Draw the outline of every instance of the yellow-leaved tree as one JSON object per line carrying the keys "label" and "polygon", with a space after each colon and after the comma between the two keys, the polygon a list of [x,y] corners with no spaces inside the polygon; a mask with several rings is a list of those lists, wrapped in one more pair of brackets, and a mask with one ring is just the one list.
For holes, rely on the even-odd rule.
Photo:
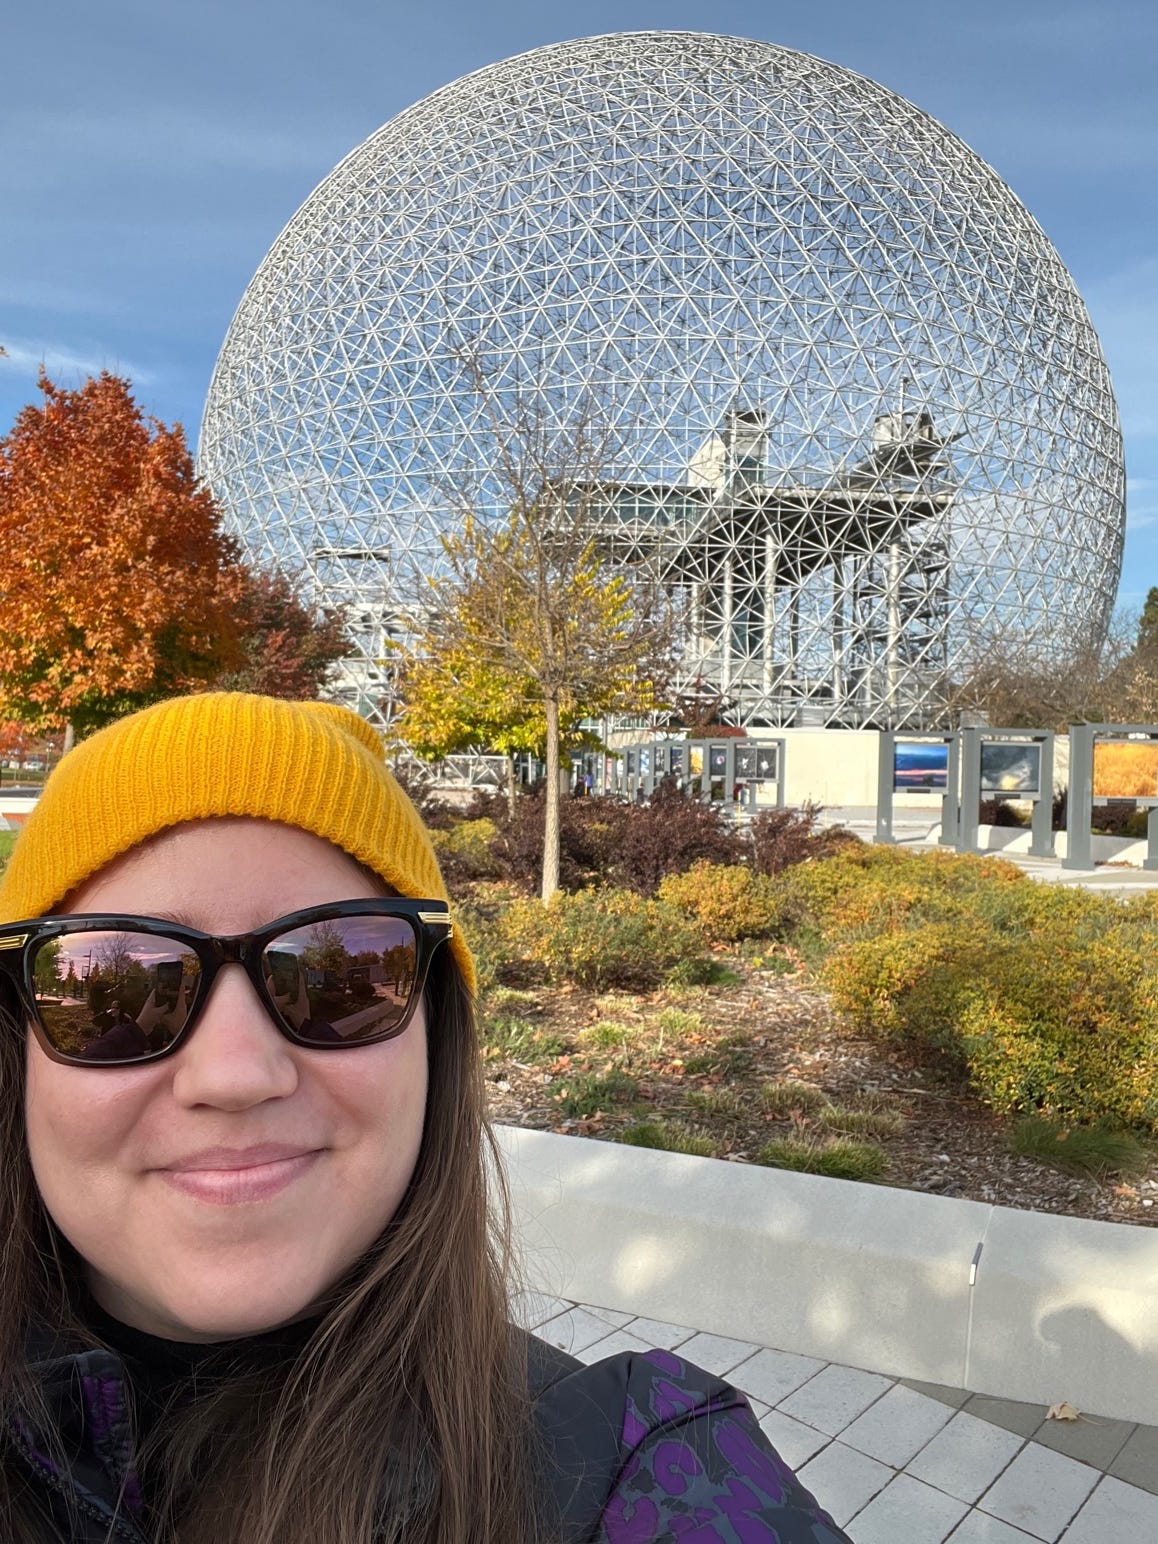
{"label": "yellow-leaved tree", "polygon": [[677,618],[665,589],[646,568],[617,562],[607,555],[605,502],[600,483],[607,438],[594,414],[584,413],[561,435],[537,394],[522,396],[500,413],[498,403],[479,389],[494,422],[490,489],[501,488],[508,513],[501,523],[490,524],[464,485],[452,491],[462,520],[458,531],[443,539],[443,570],[427,579],[427,604],[415,622],[415,641],[401,658],[401,734],[421,754],[441,754],[466,745],[503,752],[535,751],[546,763],[544,851],[541,894],[547,901],[559,887],[560,742],[583,718],[650,711],[663,705]]}

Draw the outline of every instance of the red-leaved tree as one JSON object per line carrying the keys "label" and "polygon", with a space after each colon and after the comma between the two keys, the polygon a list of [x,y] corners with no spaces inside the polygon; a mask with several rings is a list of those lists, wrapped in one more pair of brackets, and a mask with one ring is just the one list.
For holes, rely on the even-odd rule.
{"label": "red-leaved tree", "polygon": [[237,614],[237,556],[208,491],[199,485],[182,430],[145,417],[124,380],[106,372],[74,391],[59,388],[41,374],[42,404],[25,407],[0,445],[0,719],[17,719],[40,731],[70,723],[80,734],[158,697],[208,684],[240,660]]}

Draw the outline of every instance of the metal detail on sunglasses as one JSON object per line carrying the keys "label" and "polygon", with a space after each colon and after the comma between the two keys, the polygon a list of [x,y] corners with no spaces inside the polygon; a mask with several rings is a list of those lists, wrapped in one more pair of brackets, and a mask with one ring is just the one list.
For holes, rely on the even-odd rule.
{"label": "metal detail on sunglasses", "polygon": [[437,901],[388,898],[338,902],[297,911],[246,934],[213,935],[159,918],[121,914],[50,916],[0,929],[0,975],[12,983],[41,1047],[54,1061],[85,1067],[122,1067],[156,1061],[177,1051],[193,1031],[222,965],[240,964],[277,1029],[291,1042],[307,1049],[349,1049],[393,1038],[405,1031],[421,998],[431,957],[454,932],[446,907]]}

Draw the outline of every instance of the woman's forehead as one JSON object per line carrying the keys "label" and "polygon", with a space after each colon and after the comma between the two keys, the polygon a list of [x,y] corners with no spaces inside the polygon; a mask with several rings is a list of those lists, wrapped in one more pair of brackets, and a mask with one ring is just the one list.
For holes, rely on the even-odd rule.
{"label": "woman's forehead", "polygon": [[324,838],[296,827],[247,817],[216,817],[169,827],[121,854],[81,883],[53,910],[57,912],[132,911],[181,919],[197,927],[223,927],[225,915],[254,917],[237,927],[248,927],[303,906],[344,899],[370,898],[390,893],[380,878],[369,868]]}

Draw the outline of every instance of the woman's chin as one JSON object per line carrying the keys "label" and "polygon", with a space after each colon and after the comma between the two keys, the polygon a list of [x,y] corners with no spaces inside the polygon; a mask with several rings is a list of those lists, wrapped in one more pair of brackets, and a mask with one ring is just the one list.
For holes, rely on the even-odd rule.
{"label": "woman's chin", "polygon": [[220,1291],[159,1296],[145,1300],[126,1295],[107,1283],[94,1286],[94,1294],[103,1309],[121,1322],[146,1333],[173,1341],[213,1343],[258,1335],[307,1318],[316,1311],[313,1290],[256,1294],[251,1291],[225,1294]]}

